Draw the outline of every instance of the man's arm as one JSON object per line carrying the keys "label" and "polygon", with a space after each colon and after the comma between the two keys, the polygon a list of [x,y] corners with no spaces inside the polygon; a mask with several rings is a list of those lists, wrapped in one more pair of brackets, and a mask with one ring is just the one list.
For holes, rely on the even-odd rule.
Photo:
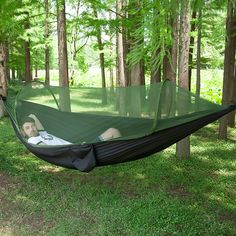
{"label": "man's arm", "polygon": [[37,129],[40,130],[44,130],[44,127],[43,126],[39,120],[34,114],[31,114],[28,116],[35,120],[35,124]]}

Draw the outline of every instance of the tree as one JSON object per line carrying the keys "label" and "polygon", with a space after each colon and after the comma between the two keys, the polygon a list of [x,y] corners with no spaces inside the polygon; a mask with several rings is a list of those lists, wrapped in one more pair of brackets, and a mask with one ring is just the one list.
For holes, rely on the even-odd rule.
{"label": "tree", "polygon": [[[101,73],[103,93],[102,94],[102,103],[105,104],[107,103],[106,84],[105,71],[105,67],[104,50],[104,46],[102,40],[101,27],[99,25],[95,25],[96,27],[96,33],[98,46],[99,52],[100,65]],[[98,14],[95,6],[93,4],[93,10],[95,18],[96,19],[98,20]]]}
{"label": "tree", "polygon": [[[6,69],[6,46],[2,43],[0,43],[0,95],[5,96],[7,95],[7,86]],[[4,116],[4,107],[2,103],[2,99],[0,99],[0,118]]]}
{"label": "tree", "polygon": [[197,33],[198,31],[197,38],[197,59],[196,79],[196,93],[199,97],[200,96],[201,80],[201,48],[201,37],[202,19],[202,9],[199,9],[198,14]]}
{"label": "tree", "polygon": [[195,38],[193,34],[195,32],[196,26],[196,16],[197,14],[195,8],[192,13],[191,22],[191,27],[190,32],[192,33],[190,37],[190,41],[189,56],[189,73],[188,71],[189,75],[188,74],[189,78],[189,87],[188,85],[190,92],[191,90],[191,81],[192,73],[193,61],[194,45],[194,40]]}
{"label": "tree", "polygon": [[128,85],[128,76],[126,64],[127,54],[127,49],[126,34],[125,25],[126,17],[125,8],[125,4],[123,0],[116,0],[116,9],[117,15],[116,13],[118,23],[117,36],[117,82],[118,86],[123,86],[123,87]]}
{"label": "tree", "polygon": [[[222,104],[225,105],[232,103],[234,99],[235,85],[234,81],[235,71],[234,73],[235,67],[235,57],[236,43],[235,45],[236,37],[236,10],[233,1],[229,0],[228,1],[228,6],[226,23],[226,27],[227,35],[225,45],[224,69],[223,85],[223,89]],[[232,113],[227,115],[220,119],[219,134],[219,138],[222,139],[227,139],[227,126],[229,123],[230,116],[233,116],[233,120],[235,117],[235,112]]]}
{"label": "tree", "polygon": [[[180,27],[179,42],[179,53],[178,74],[178,83],[180,87],[187,89],[189,89],[189,83],[188,79],[189,79],[188,75],[189,69],[188,71],[189,65],[189,46],[190,40],[189,36],[190,28],[190,21],[189,17],[190,9],[190,0],[183,1],[183,0],[181,2]],[[190,155],[190,139],[191,138],[187,137],[177,143],[176,146],[176,155],[179,157],[189,157]],[[181,109],[179,112],[182,113]]]}
{"label": "tree", "polygon": [[[143,28],[143,16],[141,12],[142,6],[142,0],[130,0],[129,5],[130,10],[129,11],[129,34],[130,52],[135,53],[135,51],[143,51],[143,46],[144,36],[142,26]],[[130,81],[131,85],[141,85],[145,84],[144,63],[144,61],[142,57],[137,57],[130,60]]]}
{"label": "tree", "polygon": [[59,85],[68,87],[69,86],[68,71],[68,64],[67,47],[67,43],[66,24],[65,5],[65,0],[57,0],[57,17],[58,17],[57,21],[58,41],[58,48],[59,68]]}
{"label": "tree", "polygon": [[57,0],[57,21],[58,41],[58,48],[59,68],[59,84],[62,88],[61,90],[59,102],[60,104],[60,108],[63,110],[69,111],[70,109],[70,99],[69,88],[68,67],[67,44],[66,27],[65,3],[65,0]]}
{"label": "tree", "polygon": [[45,3],[45,84],[49,85],[50,83],[50,75],[49,71],[50,67],[49,68],[50,58],[49,39],[49,8],[49,1],[47,0],[45,0],[44,5]]}
{"label": "tree", "polygon": [[[119,87],[123,87],[127,86],[129,82],[129,78],[128,73],[126,62],[127,56],[127,48],[126,35],[125,23],[127,19],[126,20],[125,1],[123,0],[116,0],[116,15],[118,24],[117,31],[116,47],[117,57],[117,65],[116,72],[117,70],[116,76],[117,84]],[[119,97],[118,95],[119,100],[117,100],[119,112],[120,115],[126,115],[126,97],[125,90],[119,88],[118,93],[119,91]]]}
{"label": "tree", "polygon": [[[25,80],[28,84],[30,82],[32,78],[31,71],[31,64],[30,47],[30,40],[28,36],[27,38],[24,42],[25,56]],[[30,29],[29,14],[30,13],[26,12],[26,16],[24,24],[24,27],[27,35],[27,31]]]}

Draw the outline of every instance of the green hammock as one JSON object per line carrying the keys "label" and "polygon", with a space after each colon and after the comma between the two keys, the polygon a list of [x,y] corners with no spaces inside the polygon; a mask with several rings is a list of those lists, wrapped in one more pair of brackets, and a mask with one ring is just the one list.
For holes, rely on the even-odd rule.
{"label": "green hammock", "polygon": [[[221,106],[208,101],[197,96],[184,89],[178,87],[169,81],[143,86],[134,86],[123,88],[106,89],[98,88],[64,88],[60,87],[46,86],[42,83],[34,82],[27,85],[20,91],[14,100],[8,98],[5,104],[8,112],[10,116],[17,135],[27,148],[36,155],[45,160],[64,167],[80,169],[82,171],[89,171],[96,166],[118,163],[138,159],[159,151],[167,147],[185,137],[198,129],[235,109],[236,105],[228,106]],[[67,145],[42,146],[30,144],[27,141],[21,134],[20,127],[22,120],[30,114],[36,115],[47,132],[71,143]],[[122,136],[118,138],[107,141],[101,141],[97,137],[107,129],[112,127],[118,129]]]}

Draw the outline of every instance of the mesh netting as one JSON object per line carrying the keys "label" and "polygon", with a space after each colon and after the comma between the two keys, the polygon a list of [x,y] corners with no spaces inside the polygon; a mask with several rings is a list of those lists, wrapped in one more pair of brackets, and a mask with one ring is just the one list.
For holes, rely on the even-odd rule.
{"label": "mesh netting", "polygon": [[15,119],[19,126],[24,118],[33,113],[40,121],[47,132],[67,141],[75,144],[86,143],[99,142],[98,137],[109,128],[115,128],[120,131],[121,137],[109,141],[120,140],[124,140],[137,138],[152,134],[154,132],[183,124],[208,115],[222,109],[222,107],[196,96],[188,91],[180,88],[168,81],[144,86],[134,86],[123,88],[106,89],[98,88],[87,88],[83,87],[77,88],[64,88],[60,87],[46,86],[42,83],[34,82],[27,85],[19,92],[13,109],[15,110]]}

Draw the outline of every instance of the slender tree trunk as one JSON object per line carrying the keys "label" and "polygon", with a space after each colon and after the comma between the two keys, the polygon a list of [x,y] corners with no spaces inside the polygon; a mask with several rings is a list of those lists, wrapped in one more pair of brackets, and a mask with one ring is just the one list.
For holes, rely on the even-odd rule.
{"label": "slender tree trunk", "polygon": [[173,20],[172,21],[172,30],[173,28],[172,34],[173,42],[171,52],[172,61],[171,74],[169,76],[171,81],[175,83],[176,83],[177,70],[178,52],[179,36],[178,38],[179,25],[179,21],[178,16],[174,16]]}
{"label": "slender tree trunk", "polygon": [[68,64],[67,47],[66,26],[65,5],[65,0],[59,0],[57,1],[58,19],[58,47],[59,67],[59,86],[64,87],[61,91],[59,102],[60,102],[60,108],[63,110],[69,111],[70,109],[70,98],[69,89],[68,68]]}
{"label": "slender tree trunk", "polygon": [[117,19],[119,22],[119,27],[117,33],[117,67],[118,65],[117,72],[117,78],[118,86],[125,86],[128,84],[128,80],[126,72],[126,67],[125,63],[127,51],[126,50],[126,33],[123,22],[126,16],[124,12],[124,10],[125,4],[123,0],[117,0],[116,4],[117,12]]}
{"label": "slender tree trunk", "polygon": [[[162,71],[161,68],[161,64],[157,59],[159,56],[161,49],[160,51],[160,47],[157,46],[155,49],[154,47],[151,53],[151,58],[150,62],[151,74],[150,82],[152,83],[156,83],[161,82],[161,75]],[[156,2],[153,6],[153,12],[152,19],[153,17],[152,24],[152,33],[153,37],[152,40],[158,40],[160,36],[159,22],[158,19],[157,21],[158,17],[155,17],[160,14],[160,10],[157,5]]]}
{"label": "slender tree trunk", "polygon": [[[235,45],[236,23],[236,16],[235,7],[232,1],[228,0],[228,7],[226,25],[226,29],[227,33],[225,49],[224,68],[223,89],[222,104],[225,105],[230,104],[232,101],[233,96],[235,88],[234,89],[235,63],[235,51],[236,43]],[[234,111],[233,113],[229,114],[225,116],[220,119],[219,134],[219,138],[222,139],[227,139],[227,126],[229,122],[230,117],[235,115]]]}
{"label": "slender tree trunk", "polygon": [[[97,38],[98,46],[100,53],[99,51],[100,65],[101,72],[102,84],[103,91],[102,98],[102,103],[105,104],[107,103],[106,85],[105,70],[105,63],[104,54],[103,49],[104,51],[104,46],[102,42],[102,38],[100,26],[98,26],[96,30],[97,30]],[[95,7],[93,7],[94,15],[97,20],[98,18],[98,16],[97,11]]]}
{"label": "slender tree trunk", "polygon": [[[179,70],[178,79],[178,83],[180,87],[187,89],[189,89],[188,72],[189,64],[189,47],[190,39],[189,41],[190,23],[189,15],[190,11],[190,1],[188,0],[182,0],[181,3],[180,27],[180,34],[179,41],[180,39],[179,48],[179,55],[178,72]],[[189,136],[182,140],[177,143],[176,148],[176,153],[177,157],[190,157],[190,140]]]}
{"label": "slender tree trunk", "polygon": [[158,57],[159,52],[160,54],[160,50],[159,48],[157,49],[152,53],[151,64],[151,81],[149,82],[154,83],[161,82],[161,66],[159,65],[157,66],[155,62],[155,58]]}
{"label": "slender tree trunk", "polygon": [[[231,83],[231,89],[229,95],[229,104],[236,104],[236,76],[235,78],[236,72],[236,61],[234,58],[234,66],[232,63],[231,68],[232,72]],[[235,117],[236,111],[232,111],[232,112],[228,114],[228,126],[232,128],[236,127],[235,126]],[[234,50],[234,54],[236,54],[236,10],[234,7],[234,34],[234,45],[232,45],[232,50]],[[232,62],[233,64],[233,59]]]}
{"label": "slender tree trunk", "polygon": [[[142,28],[142,21],[143,21],[141,12],[140,11],[142,8],[142,0],[136,1],[132,0],[128,3],[130,3],[131,10],[129,16],[130,22],[132,22],[132,26],[131,27],[129,40],[130,44],[130,50],[136,50],[136,48],[141,46],[143,45],[144,37],[143,35],[138,35],[140,36],[135,35],[135,29],[140,29],[141,26]],[[132,64],[131,63],[130,72],[130,79],[131,85],[144,85],[145,83],[144,70],[144,63],[142,59],[140,59],[140,60]],[[137,87],[136,86],[136,90],[132,90],[132,100],[135,101],[132,105],[130,112],[131,116],[140,116],[141,112],[142,98],[144,95],[143,91]],[[132,13],[133,10],[136,13]]]}
{"label": "slender tree trunk", "polygon": [[[26,83],[27,83],[31,82],[32,78],[31,71],[31,62],[30,47],[30,43],[29,39],[24,41],[25,55],[25,79]],[[29,17],[27,17],[25,21],[24,26],[25,30],[28,30],[30,27],[29,21]]]}
{"label": "slender tree trunk", "polygon": [[198,13],[198,27],[197,44],[197,60],[196,77],[196,93],[199,97],[200,96],[201,80],[201,35],[202,19],[202,10],[200,9]]}
{"label": "slender tree trunk", "polygon": [[[7,96],[7,86],[6,69],[6,46],[2,43],[0,43],[0,95],[5,96]],[[4,116],[5,115],[4,106],[2,101],[0,98],[0,118]]]}
{"label": "slender tree trunk", "polygon": [[22,72],[20,69],[18,72],[18,77],[19,81],[23,81],[23,77]]}
{"label": "slender tree trunk", "polygon": [[172,48],[168,48],[167,50],[167,54],[164,56],[163,63],[163,80],[171,80],[172,76],[173,71],[172,73],[171,56]]}
{"label": "slender tree trunk", "polygon": [[15,71],[16,73],[14,66],[12,69],[12,77],[11,77],[14,81],[16,78]]}
{"label": "slender tree trunk", "polygon": [[[77,55],[78,51],[77,47],[78,39],[78,32],[79,26],[77,22],[73,27],[72,29],[70,46],[71,50],[71,65],[70,74],[69,78],[70,84],[71,85],[73,86],[75,83],[75,78],[76,66],[78,62],[77,61]],[[76,18],[79,18],[79,14],[80,6],[81,1],[79,0],[78,1],[76,7]]]}
{"label": "slender tree trunk", "polygon": [[38,79],[38,68],[36,66],[35,71],[35,77],[34,75],[35,79]]}
{"label": "slender tree trunk", "polygon": [[[119,26],[117,30],[117,37],[116,41],[117,41],[116,47],[117,57],[117,65],[116,82],[118,87],[124,87],[128,85],[129,84],[129,80],[128,76],[126,63],[127,51],[127,42],[126,44],[127,31],[124,23],[126,19],[126,11],[125,13],[126,1],[124,0],[116,0],[116,10],[117,14],[116,16],[119,23]],[[118,93],[119,93],[118,97],[117,104],[119,110],[119,114],[124,116],[127,114],[126,103],[126,94],[124,89],[118,89]]]}
{"label": "slender tree trunk", "polygon": [[151,70],[152,68],[151,73],[151,83],[154,83],[161,82],[161,68],[159,67],[155,69],[154,66],[151,66]]}
{"label": "slender tree trunk", "polygon": [[10,75],[9,60],[9,45],[10,44],[6,43],[6,78],[9,83],[10,81]]}
{"label": "slender tree trunk", "polygon": [[68,75],[68,65],[67,46],[66,26],[65,6],[65,1],[63,0],[58,0],[61,4],[58,5],[58,46],[59,52],[58,50],[59,62],[59,85],[62,86],[67,86],[67,88],[69,84]]}
{"label": "slender tree trunk", "polygon": [[44,4],[45,4],[45,36],[45,84],[48,85],[50,84],[50,57],[49,40],[49,22],[48,24],[49,16],[49,4],[48,0],[45,0]]}
{"label": "slender tree trunk", "polygon": [[[113,68],[113,64],[110,64],[109,70],[110,80],[110,97],[113,97],[114,95],[114,77]],[[113,57],[113,39],[111,31],[109,36],[110,40],[110,44],[109,51],[110,60],[112,61]],[[109,18],[110,22],[112,19],[112,15],[110,11],[109,13]]]}
{"label": "slender tree trunk", "polygon": [[[189,57],[189,89],[191,92],[191,80],[192,74],[193,60],[194,44],[194,37],[196,36],[191,35],[190,40]],[[196,11],[193,11],[192,14],[191,28],[191,32],[195,32],[196,26],[196,22],[195,24],[196,18]]]}

